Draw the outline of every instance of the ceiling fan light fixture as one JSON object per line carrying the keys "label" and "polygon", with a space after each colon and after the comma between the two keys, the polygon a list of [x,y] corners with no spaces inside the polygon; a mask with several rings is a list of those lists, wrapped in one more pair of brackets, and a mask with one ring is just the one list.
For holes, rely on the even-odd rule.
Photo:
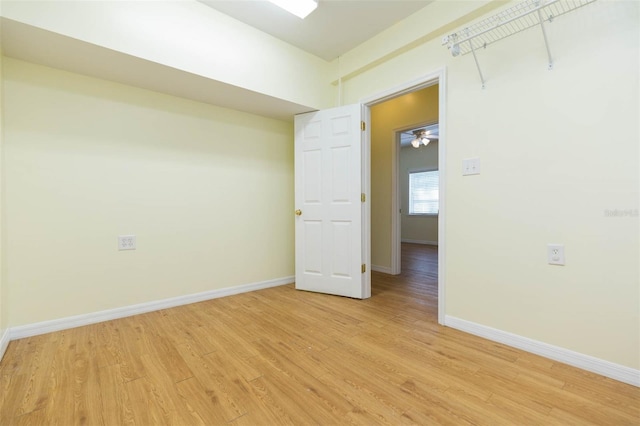
{"label": "ceiling fan light fixture", "polygon": [[269,0],[270,2],[300,18],[303,19],[306,17],[317,8],[318,4],[316,0]]}
{"label": "ceiling fan light fixture", "polygon": [[414,138],[411,142],[411,145],[415,148],[419,148],[424,142],[425,135],[425,131],[422,129],[418,129],[420,130],[413,130]]}
{"label": "ceiling fan light fixture", "polygon": [[421,146],[426,146],[430,143],[430,139],[428,137],[431,132],[424,129],[421,129],[417,130],[413,130],[414,138],[411,142],[411,144],[414,148],[418,148]]}

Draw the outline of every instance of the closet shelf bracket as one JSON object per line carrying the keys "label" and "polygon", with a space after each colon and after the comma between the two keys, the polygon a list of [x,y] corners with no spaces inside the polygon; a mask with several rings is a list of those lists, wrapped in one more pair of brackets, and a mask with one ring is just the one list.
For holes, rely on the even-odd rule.
{"label": "closet shelf bracket", "polygon": [[548,38],[546,25],[553,22],[557,17],[591,3],[597,0],[526,0],[498,13],[473,24],[457,32],[443,37],[442,42],[451,52],[454,57],[471,53],[473,57],[484,89],[485,79],[480,67],[476,52],[479,46],[485,48],[489,45],[502,39],[532,27],[539,25],[543,36],[548,59],[548,69],[552,71],[554,64]]}

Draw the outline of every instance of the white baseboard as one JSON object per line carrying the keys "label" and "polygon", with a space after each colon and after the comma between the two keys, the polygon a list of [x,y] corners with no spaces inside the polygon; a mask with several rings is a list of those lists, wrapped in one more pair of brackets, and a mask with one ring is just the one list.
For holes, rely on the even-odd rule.
{"label": "white baseboard", "polygon": [[559,347],[525,337],[446,315],[444,325],[472,334],[554,360],[608,377],[629,384],[640,387],[640,370],[635,369]]}
{"label": "white baseboard", "polygon": [[377,272],[379,272],[387,274],[392,274],[392,269],[389,267],[373,265],[371,265],[371,270]]}
{"label": "white baseboard", "polygon": [[438,245],[438,241],[421,240],[405,239],[401,239],[401,242],[404,243],[422,244],[425,245],[432,245],[436,246]]}
{"label": "white baseboard", "polygon": [[265,281],[213,290],[204,292],[149,302],[91,313],[20,326],[10,328],[8,333],[10,340],[33,336],[92,324],[154,311],[203,301],[288,284],[294,282],[294,276]]}
{"label": "white baseboard", "polygon": [[0,334],[1,334],[0,339],[0,360],[2,360],[7,348],[10,341],[10,330],[8,329],[4,329]]}

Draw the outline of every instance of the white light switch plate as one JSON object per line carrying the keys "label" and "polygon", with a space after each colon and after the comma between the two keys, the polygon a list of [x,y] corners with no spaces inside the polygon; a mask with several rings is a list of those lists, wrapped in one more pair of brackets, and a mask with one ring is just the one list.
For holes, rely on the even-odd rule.
{"label": "white light switch plate", "polygon": [[464,159],[463,162],[463,175],[473,175],[480,174],[480,159],[478,158],[472,158],[468,159]]}

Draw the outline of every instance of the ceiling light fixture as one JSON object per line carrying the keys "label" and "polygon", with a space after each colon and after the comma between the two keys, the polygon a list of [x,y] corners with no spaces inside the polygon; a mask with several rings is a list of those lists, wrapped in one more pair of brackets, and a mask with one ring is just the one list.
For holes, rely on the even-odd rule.
{"label": "ceiling light fixture", "polygon": [[420,130],[414,130],[413,132],[415,136],[413,140],[412,139],[411,144],[414,148],[418,148],[421,146],[426,146],[428,145],[430,141],[428,138],[430,132],[423,129],[418,129]]}
{"label": "ceiling light fixture", "polygon": [[316,0],[269,0],[270,2],[295,15],[302,19],[303,19],[307,16],[317,8],[318,4]]}

